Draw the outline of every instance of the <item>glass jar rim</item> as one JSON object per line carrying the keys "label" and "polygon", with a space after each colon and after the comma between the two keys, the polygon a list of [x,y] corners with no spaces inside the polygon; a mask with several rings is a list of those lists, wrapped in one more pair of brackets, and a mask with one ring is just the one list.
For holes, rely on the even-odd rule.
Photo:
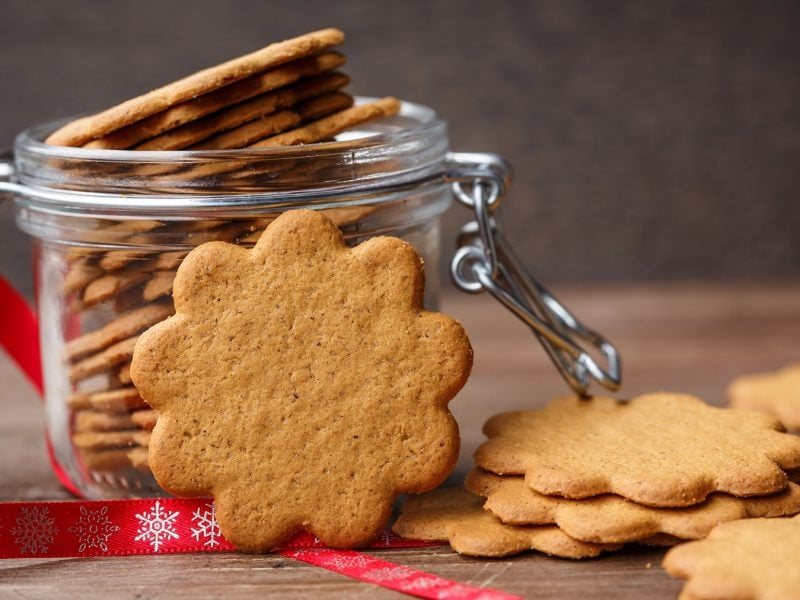
{"label": "glass jar rim", "polygon": [[[233,150],[191,150],[169,151],[109,150],[55,146],[44,143],[43,138],[65,121],[40,124],[20,133],[15,141],[14,164],[14,191],[19,201],[50,210],[80,211],[142,209],[174,210],[248,207],[290,201],[293,196],[321,199],[359,193],[368,188],[400,186],[429,177],[440,170],[448,151],[446,125],[431,108],[403,100],[399,115],[362,125],[346,132],[332,141],[285,147]],[[356,104],[368,103],[374,98],[356,97]]]}

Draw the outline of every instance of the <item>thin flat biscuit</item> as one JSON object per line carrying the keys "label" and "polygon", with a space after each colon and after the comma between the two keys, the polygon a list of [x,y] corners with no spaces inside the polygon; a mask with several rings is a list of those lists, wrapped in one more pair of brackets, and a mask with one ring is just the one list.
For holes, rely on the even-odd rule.
{"label": "thin flat biscuit", "polygon": [[800,467],[800,437],[785,434],[777,420],[759,413],[712,407],[693,396],[668,393],[644,394],[625,402],[603,397],[586,400],[575,397],[557,398],[543,409],[500,414],[486,421],[484,432],[490,439],[479,447],[475,454],[476,464],[499,475],[511,474],[524,475],[528,485],[541,494],[580,498],[610,493],[617,494],[641,504],[658,507],[681,507],[700,503],[710,493],[718,491],[738,496],[766,495],[784,490],[789,482],[784,469]]}
{"label": "thin flat biscuit", "polygon": [[128,289],[144,281],[147,277],[146,273],[130,270],[132,271],[109,273],[104,275],[88,284],[84,290],[81,299],[83,307],[89,307],[105,301]]}
{"label": "thin flat biscuit", "polygon": [[131,423],[143,430],[152,431],[157,421],[157,412],[151,409],[137,411],[130,414]]}
{"label": "thin flat biscuit", "polygon": [[790,482],[788,489],[771,495],[741,498],[719,493],[712,494],[702,503],[687,508],[655,508],[639,505],[614,495],[604,495],[578,500],[571,500],[553,496],[545,496],[533,491],[521,477],[508,476],[502,477],[475,468],[468,474],[465,485],[470,492],[487,498],[484,507],[505,523],[514,525],[555,524],[573,538],[594,543],[623,543],[643,540],[664,534],[685,540],[703,538],[719,523],[745,518],[762,517],[778,517],[797,514],[800,510],[800,486]]}
{"label": "thin flat biscuit", "polygon": [[349,83],[349,77],[341,73],[329,73],[303,80],[294,85],[267,93],[240,104],[236,104],[204,118],[170,130],[136,147],[137,150],[179,150],[189,147],[220,133],[231,130],[280,110],[288,108],[299,102],[340,88]]}
{"label": "thin flat biscuit", "polygon": [[745,599],[762,600],[790,600],[800,598],[800,569],[797,564],[800,553],[800,515],[789,519],[749,519],[721,524],[711,532],[707,539],[679,545],[668,552],[663,561],[663,567],[672,576],[688,580],[683,589],[681,597],[699,600]]}
{"label": "thin flat biscuit", "polygon": [[306,56],[312,55],[342,43],[345,35],[337,29],[324,29],[281,42],[272,44],[258,51],[201,71],[146,94],[129,100],[95,115],[71,122],[49,136],[45,143],[66,146],[81,146],[94,139],[102,137],[116,130],[173,106],[252,75]]}
{"label": "thin flat biscuit", "polygon": [[[212,226],[200,228],[193,222],[188,222],[172,228],[168,234],[175,236],[182,236],[181,244],[198,245],[211,241],[234,241],[249,229],[250,221],[240,219],[232,221],[211,221]],[[149,270],[147,263],[152,257],[152,252],[127,250],[111,250],[99,259],[99,265],[110,272],[120,269],[135,261],[141,261],[140,270]],[[148,237],[144,236],[134,236],[125,243],[142,244],[153,243],[152,236]]]}
{"label": "thin flat biscuit", "polygon": [[774,372],[743,376],[736,378],[730,385],[728,391],[731,407],[760,411],[772,415],[783,423],[788,429],[800,431],[800,364],[788,366]]}
{"label": "thin flat biscuit", "polygon": [[138,336],[133,336],[112,345],[100,352],[82,360],[71,366],[69,370],[69,378],[72,383],[81,381],[93,375],[107,371],[120,364],[130,361]]}
{"label": "thin flat biscuit", "polygon": [[192,150],[214,150],[240,148],[251,145],[255,142],[282,131],[287,131],[307,120],[331,114],[352,106],[353,100],[349,95],[337,92],[332,92],[304,102],[290,110],[283,110],[219,135],[198,145],[192,147]]}
{"label": "thin flat biscuit", "polygon": [[137,334],[172,314],[173,310],[170,302],[159,302],[145,305],[112,321],[100,329],[85,334],[66,343],[65,348],[65,360],[73,361],[101,350],[115,343]]}
{"label": "thin flat biscuit", "polygon": [[460,488],[440,488],[422,496],[408,498],[402,507],[400,515],[391,530],[404,538],[432,541],[447,541],[458,554],[481,557],[499,557],[535,550],[551,556],[576,559],[595,557],[603,552],[619,549],[620,545],[586,543],[573,539],[555,526],[514,526],[505,524],[483,508],[481,499]]}
{"label": "thin flat biscuit", "polygon": [[153,273],[151,277],[146,283],[143,289],[143,299],[146,301],[152,301],[172,294],[173,283],[176,275],[176,271],[172,270],[170,271],[157,271]]}
{"label": "thin flat biscuit", "polygon": [[147,448],[139,447],[129,449],[126,453],[132,467],[143,472],[150,472],[150,469],[148,461],[148,456],[149,452]]}
{"label": "thin flat biscuit", "polygon": [[102,276],[105,272],[96,265],[91,257],[85,257],[74,261],[70,264],[61,286],[63,294],[69,294],[83,290],[88,284]]}
{"label": "thin flat biscuit", "polygon": [[[108,221],[100,221],[96,229],[83,233],[82,238],[85,244],[107,244],[118,243],[128,238],[129,236],[147,232],[164,226],[165,222],[154,220],[131,219],[109,223]],[[94,256],[97,249],[92,245],[70,247],[66,253],[66,262],[70,263]]]}
{"label": "thin flat biscuit", "polygon": [[98,432],[77,432],[72,435],[72,440],[75,447],[84,450],[95,450],[111,448],[119,448],[138,445],[137,434],[142,432],[132,430],[126,431]]}
{"label": "thin flat biscuit", "polygon": [[319,55],[303,58],[274,69],[257,74],[238,82],[212,91],[177,105],[118,130],[102,138],[88,142],[82,147],[104,149],[129,149],[135,147],[140,150],[177,150],[190,144],[165,143],[165,139],[176,138],[171,133],[190,128],[202,118],[224,110],[228,107],[265,93],[296,82],[302,77],[311,76],[337,68],[346,62],[343,55],[333,52],[327,52]]}
{"label": "thin flat biscuit", "polygon": [[131,450],[116,448],[92,450],[78,450],[77,454],[80,458],[85,468],[90,471],[105,472],[118,471],[128,467],[131,463],[128,454]]}
{"label": "thin flat biscuit", "polygon": [[68,398],[66,402],[69,407],[74,410],[94,409],[100,411],[122,413],[148,407],[146,403],[141,397],[135,387],[132,386],[118,389],[91,393],[85,392],[81,392],[74,394]]}
{"label": "thin flat biscuit", "polygon": [[94,432],[127,430],[137,426],[132,419],[130,415],[123,413],[111,413],[94,410],[83,410],[75,413],[74,430],[77,432]]}
{"label": "thin flat biscuit", "polygon": [[394,98],[388,97],[371,103],[355,106],[288,132],[267,138],[250,146],[252,148],[263,148],[314,143],[325,140],[353,126],[372,120],[395,115],[400,111],[400,102]]}
{"label": "thin flat biscuit", "polygon": [[245,124],[232,130],[225,132],[192,146],[190,150],[216,150],[241,148],[264,138],[296,127],[300,123],[300,119],[296,113],[290,110],[282,110],[259,119]]}
{"label": "thin flat biscuit", "polygon": [[117,373],[117,380],[122,384],[127,385],[131,384],[130,371],[130,362],[122,365]]}

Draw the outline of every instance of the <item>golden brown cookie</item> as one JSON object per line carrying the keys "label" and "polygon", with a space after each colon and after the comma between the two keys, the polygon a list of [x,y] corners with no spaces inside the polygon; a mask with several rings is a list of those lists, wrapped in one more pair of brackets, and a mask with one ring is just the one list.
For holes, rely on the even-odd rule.
{"label": "golden brown cookie", "polygon": [[133,425],[145,430],[152,431],[157,421],[157,412],[151,409],[147,409],[143,410],[139,410],[130,414],[130,418]]}
{"label": "golden brown cookie", "polygon": [[150,472],[150,468],[148,462],[148,448],[137,447],[126,451],[126,457],[132,467],[138,470],[146,472]]}
{"label": "golden brown cookie", "polygon": [[371,103],[355,106],[282,134],[267,138],[250,146],[254,148],[262,148],[313,143],[325,140],[353,126],[372,120],[395,115],[400,111],[400,102],[394,98],[388,97]]}
{"label": "golden brown cookie", "polygon": [[303,80],[298,83],[229,107],[204,118],[167,131],[138,146],[136,150],[180,150],[201,142],[217,134],[228,131],[292,106],[298,102],[341,88],[349,82],[349,77],[341,73],[329,73]]}
{"label": "golden brown cookie", "polygon": [[800,430],[800,364],[785,367],[775,372],[744,376],[736,378],[729,387],[728,392],[731,405],[736,408],[756,410],[772,415],[779,420],[790,430]]}
{"label": "golden brown cookie", "polygon": [[74,433],[72,437],[73,442],[76,447],[85,450],[97,450],[111,448],[119,448],[133,446],[147,446],[150,440],[150,432],[135,430],[129,430],[127,431],[111,431],[103,432],[87,431]]}
{"label": "golden brown cookie", "polygon": [[221,134],[192,147],[191,150],[212,150],[241,148],[252,144],[269,136],[290,130],[306,120],[319,118],[352,106],[353,100],[348,94],[333,92],[306,101],[289,109],[280,111]]}
{"label": "golden brown cookie", "polygon": [[222,133],[192,146],[190,150],[216,150],[242,148],[266,137],[294,128],[300,123],[300,119],[296,113],[290,110],[282,110]]}
{"label": "golden brown cookie", "polygon": [[124,363],[119,369],[117,373],[117,379],[120,384],[127,385],[131,384],[130,373],[130,363]]}
{"label": "golden brown cookie", "polygon": [[[84,148],[127,149],[135,147],[139,150],[178,150],[193,143],[177,143],[178,138],[185,137],[189,130],[204,121],[200,129],[206,127],[229,108],[252,98],[293,83],[302,77],[317,75],[341,66],[346,61],[343,55],[333,52],[327,52],[319,55],[303,58],[191,99],[171,107],[116,131],[102,138],[88,142]],[[180,136],[172,135],[180,130],[184,130]],[[211,114],[213,117],[201,118]]]}
{"label": "golden brown cookie", "polygon": [[133,287],[142,282],[147,278],[146,274],[133,270],[128,271],[122,271],[105,274],[88,284],[84,290],[81,299],[84,307],[89,307],[112,298],[118,294]]}
{"label": "golden brown cookie", "polygon": [[131,386],[123,388],[99,392],[78,392],[67,398],[66,405],[74,410],[96,409],[100,411],[120,413],[142,408],[147,407],[147,405],[141,397],[135,388]]}
{"label": "golden brown cookie", "polygon": [[103,472],[116,471],[131,466],[131,461],[128,454],[136,450],[143,450],[146,454],[146,449],[135,448],[131,450],[122,448],[106,448],[102,449],[78,449],[77,453],[86,469],[93,471],[98,471]]}
{"label": "golden brown cookie", "polygon": [[492,557],[506,556],[530,550],[535,550],[553,556],[576,559],[599,556],[600,552],[619,549],[621,545],[596,544],[577,541],[555,526],[514,526],[504,524],[489,512],[483,509],[481,499],[460,488],[441,488],[422,496],[408,498],[402,507],[400,515],[391,530],[404,538],[433,541],[447,541],[456,552],[469,556]]}
{"label": "golden brown cookie", "polygon": [[76,432],[107,431],[116,431],[130,429],[136,426],[130,415],[123,413],[110,413],[90,409],[78,411],[75,415],[74,428]]}
{"label": "golden brown cookie", "polygon": [[668,552],[663,561],[663,566],[670,575],[688,580],[680,597],[701,600],[735,599],[740,600],[787,600],[800,598],[800,515],[792,518],[772,519],[750,519],[721,524],[712,531],[707,539],[679,545]]}
{"label": "golden brown cookie", "polygon": [[336,29],[324,29],[281,42],[272,44],[258,51],[201,71],[148,93],[124,102],[103,112],[71,122],[49,136],[46,141],[49,145],[80,146],[163,110],[268,69],[326,50],[343,42],[344,34]]}
{"label": "golden brown cookie", "polygon": [[517,525],[544,524],[555,524],[571,537],[579,540],[598,543],[620,543],[638,541],[664,534],[681,539],[698,539],[704,537],[719,523],[752,517],[778,517],[800,513],[800,486],[790,483],[787,489],[772,495],[742,498],[719,493],[712,494],[702,503],[683,508],[655,508],[638,505],[619,496],[609,494],[578,500],[572,500],[554,496],[544,496],[532,490],[521,477],[508,476],[502,477],[477,469],[468,474],[465,485],[470,492],[487,498],[484,507],[505,523]]}
{"label": "golden brown cookie", "polygon": [[788,482],[784,469],[800,466],[800,437],[780,432],[780,423],[766,415],[712,407],[695,397],[679,394],[658,393],[639,396],[627,402],[601,397],[584,400],[574,397],[557,398],[544,409],[501,414],[490,418],[483,430],[490,439],[477,449],[475,456],[478,465],[496,474],[523,474],[528,485],[541,494],[581,498],[607,493],[615,493],[641,504],[659,507],[688,506],[702,501],[710,492],[719,491],[739,496],[764,495],[784,490]]}
{"label": "golden brown cookie", "polygon": [[104,273],[103,269],[99,268],[90,257],[84,257],[74,261],[69,267],[62,284],[62,293],[69,294],[83,290],[88,284],[102,276]]}
{"label": "golden brown cookie", "polygon": [[115,343],[137,334],[172,314],[173,310],[170,302],[160,302],[143,306],[112,321],[100,329],[85,334],[66,343],[65,350],[65,360],[73,361],[104,349]]}
{"label": "golden brown cookie", "polygon": [[114,344],[95,354],[81,360],[73,364],[69,370],[69,380],[73,383],[81,381],[93,375],[107,371],[116,366],[129,361],[133,354],[133,350],[138,336],[133,336]]}
{"label": "golden brown cookie", "polygon": [[159,413],[150,448],[149,463],[161,487],[180,496],[214,495],[220,530],[239,548],[256,552],[273,549],[299,529],[307,529],[331,547],[366,545],[384,527],[397,493],[422,493],[438,485],[454,467],[459,447],[458,429],[446,406],[467,380],[473,355],[464,329],[450,317],[422,310],[424,281],[421,261],[410,245],[396,238],[378,237],[351,249],[345,245],[340,230],[325,216],[305,210],[285,212],[271,224],[253,249],[215,242],[196,247],[181,265],[174,284],[175,315],[145,332],[136,347],[130,375],[142,395]]}
{"label": "golden brown cookie", "polygon": [[143,290],[143,300],[149,302],[172,294],[172,289],[176,271],[171,270],[169,271],[157,271],[152,274],[150,279],[145,284]]}

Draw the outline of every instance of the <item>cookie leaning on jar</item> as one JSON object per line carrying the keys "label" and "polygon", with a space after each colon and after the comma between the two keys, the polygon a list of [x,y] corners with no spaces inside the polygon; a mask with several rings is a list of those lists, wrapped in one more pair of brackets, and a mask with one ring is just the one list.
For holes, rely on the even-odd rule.
{"label": "cookie leaning on jar", "polygon": [[[273,217],[232,220],[206,219],[185,221],[131,220],[101,221],[93,235],[95,248],[77,246],[68,252],[62,288],[64,303],[73,314],[75,336],[67,341],[64,357],[74,392],[67,398],[73,442],[86,470],[113,471],[128,468],[147,470],[146,451],[155,415],[131,385],[129,367],[134,345],[141,332],[174,312],[170,293],[177,268],[192,247],[211,240],[253,246]],[[345,56],[333,49],[345,40],[341,30],[326,29],[268,46],[258,51],[199,72],[97,114],[70,122],[47,137],[47,144],[109,150],[205,150],[259,148],[308,144],[332,139],[341,131],[367,121],[397,114],[400,102],[390,97],[354,107],[352,97],[341,91],[350,78],[335,70],[344,64]],[[222,168],[210,161],[190,167],[189,180],[237,178],[239,172],[227,161]],[[125,166],[126,172],[112,172],[113,177],[134,174],[168,175],[173,171],[186,181],[185,168],[144,163]],[[369,205],[323,210],[340,227],[357,221],[373,210]],[[186,251],[158,251],[140,249],[166,240],[183,245]],[[285,174],[296,178],[303,173],[267,173],[273,181]]]}

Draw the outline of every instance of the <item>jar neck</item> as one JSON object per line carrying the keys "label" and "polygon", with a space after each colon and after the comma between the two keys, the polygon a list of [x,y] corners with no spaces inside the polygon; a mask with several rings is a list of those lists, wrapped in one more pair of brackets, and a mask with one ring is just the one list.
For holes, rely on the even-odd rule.
{"label": "jar neck", "polygon": [[251,208],[290,204],[300,196],[305,204],[310,200],[328,202],[333,198],[360,194],[365,188],[389,188],[425,179],[440,170],[448,150],[446,127],[430,108],[404,102],[399,115],[346,132],[341,139],[329,142],[282,148],[205,151],[92,150],[51,146],[40,142],[57,124],[42,125],[23,133],[16,139],[14,180],[20,187],[14,191],[53,210],[116,211],[126,207],[131,210],[186,210],[192,208],[207,210],[239,206]]}

